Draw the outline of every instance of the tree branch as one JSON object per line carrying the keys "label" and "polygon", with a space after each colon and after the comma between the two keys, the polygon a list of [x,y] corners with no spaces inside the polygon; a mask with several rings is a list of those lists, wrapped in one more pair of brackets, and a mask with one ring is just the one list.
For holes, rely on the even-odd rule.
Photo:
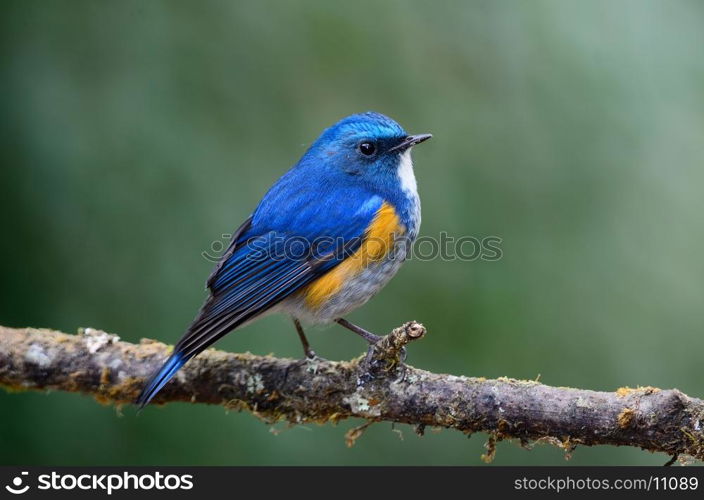
{"label": "tree branch", "polygon": [[[316,423],[336,422],[349,417],[413,424],[420,435],[426,426],[448,427],[469,434],[479,431],[489,433],[487,460],[492,458],[496,441],[514,438],[526,447],[536,441],[558,445],[569,453],[576,445],[623,445],[704,459],[704,402],[675,390],[664,390],[648,387],[607,392],[551,387],[536,382],[501,378],[494,380],[431,373],[403,364],[406,344],[425,335],[425,327],[412,321],[388,334],[364,357],[350,361],[298,360],[224,352],[210,349],[189,362],[155,398],[155,404],[179,401],[224,405],[229,408],[248,410],[267,422]],[[147,377],[165,359],[171,347],[148,339],[134,345],[94,328],[82,330],[77,336],[56,331],[0,327],[0,385],[11,390],[58,390],[88,394],[103,403],[133,403]],[[352,443],[363,429],[358,427],[347,434]]]}

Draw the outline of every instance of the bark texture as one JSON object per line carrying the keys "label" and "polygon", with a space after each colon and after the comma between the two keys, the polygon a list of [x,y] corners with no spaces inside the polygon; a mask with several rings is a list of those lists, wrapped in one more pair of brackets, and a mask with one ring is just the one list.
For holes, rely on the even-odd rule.
{"label": "bark texture", "polygon": [[[267,422],[316,423],[334,422],[350,417],[413,424],[421,435],[426,425],[455,429],[464,433],[485,432],[490,435],[486,460],[492,459],[496,441],[517,438],[524,447],[540,441],[554,444],[569,452],[577,445],[624,445],[704,460],[704,401],[689,397],[677,390],[661,390],[653,387],[623,388],[611,393],[543,385],[537,382],[500,378],[495,380],[431,373],[403,363],[406,344],[425,335],[425,327],[412,321],[388,334],[364,357],[350,361],[298,360],[208,350],[189,362],[155,398],[155,404],[179,401],[222,405],[230,408],[248,410]],[[43,329],[17,329],[0,327],[0,385],[11,390],[55,390],[84,393],[103,403],[133,403],[146,379],[167,356],[171,347],[148,339],[136,344],[121,342],[117,336],[87,328],[74,335]],[[364,426],[351,430],[347,436],[349,444],[363,432]]]}

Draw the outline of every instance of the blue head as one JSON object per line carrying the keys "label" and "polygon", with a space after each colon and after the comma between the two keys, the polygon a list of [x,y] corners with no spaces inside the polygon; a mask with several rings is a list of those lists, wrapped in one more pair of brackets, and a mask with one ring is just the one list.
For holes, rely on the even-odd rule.
{"label": "blue head", "polygon": [[431,134],[410,135],[396,122],[387,116],[374,112],[366,112],[346,117],[324,131],[309,149],[301,160],[301,165],[314,165],[318,172],[322,168],[341,179],[346,179],[350,182],[362,183],[374,190],[386,191],[400,186],[399,170],[403,159],[408,157],[413,146],[430,138]]}

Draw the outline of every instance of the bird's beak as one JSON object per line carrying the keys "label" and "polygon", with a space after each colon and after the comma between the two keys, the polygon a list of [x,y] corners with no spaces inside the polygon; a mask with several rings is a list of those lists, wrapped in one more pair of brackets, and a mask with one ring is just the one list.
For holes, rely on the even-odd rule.
{"label": "bird's beak", "polygon": [[397,151],[404,151],[409,148],[425,141],[432,138],[432,134],[419,134],[417,135],[411,135],[405,138],[401,143],[394,147],[389,150],[390,152]]}

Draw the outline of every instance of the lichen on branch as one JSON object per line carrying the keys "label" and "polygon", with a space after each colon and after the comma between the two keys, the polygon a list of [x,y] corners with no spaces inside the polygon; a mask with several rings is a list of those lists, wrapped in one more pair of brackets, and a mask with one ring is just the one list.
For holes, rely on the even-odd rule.
{"label": "lichen on branch", "polygon": [[[536,442],[553,443],[569,453],[578,445],[625,445],[676,455],[704,459],[704,402],[675,390],[662,390],[650,387],[604,392],[549,386],[533,381],[523,381],[506,378],[488,379],[433,373],[404,364],[406,345],[426,335],[424,326],[410,321],[381,339],[367,355],[350,361],[300,360],[208,350],[191,360],[155,398],[153,403],[183,402],[213,404],[250,411],[267,422],[328,423],[352,417],[411,424],[420,435],[426,426],[455,429],[466,434],[481,432],[490,434],[485,459],[492,459],[497,440],[516,439],[524,447]],[[87,328],[72,336],[54,330],[0,327],[0,385],[11,390],[57,390],[86,394],[103,403],[124,404],[134,402],[148,376],[166,359],[171,347],[153,340],[142,340],[138,345],[120,341],[117,336]],[[363,430],[347,437],[351,443]]]}

